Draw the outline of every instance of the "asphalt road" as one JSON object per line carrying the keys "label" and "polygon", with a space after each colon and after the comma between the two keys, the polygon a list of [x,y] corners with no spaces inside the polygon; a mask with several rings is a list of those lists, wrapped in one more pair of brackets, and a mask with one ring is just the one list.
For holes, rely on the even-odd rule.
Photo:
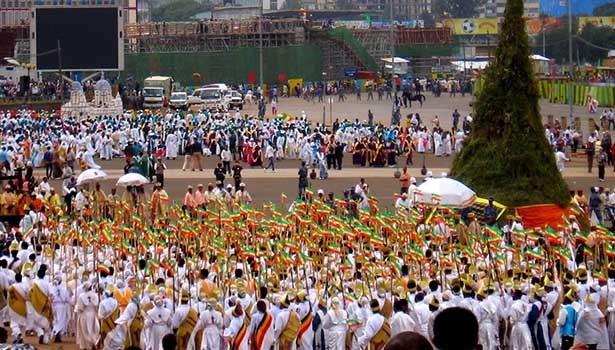
{"label": "asphalt road", "polygon": [[[347,96],[346,102],[339,102],[335,96],[331,103],[325,98],[325,104],[307,101],[295,98],[280,98],[277,111],[299,116],[304,111],[313,122],[322,122],[323,106],[325,106],[327,124],[336,118],[342,118],[367,120],[367,111],[371,109],[375,117],[375,121],[389,122],[391,106],[390,101],[367,101],[364,93],[362,100],[357,101],[355,96]],[[371,193],[380,199],[383,206],[393,205],[394,199],[393,194],[399,191],[398,181],[392,176],[395,169],[387,168],[378,169],[353,167],[351,163],[351,154],[344,157],[344,171],[331,170],[329,179],[311,181],[310,185],[314,190],[322,189],[326,192],[332,191],[341,197],[343,190],[356,184],[361,177],[365,177],[370,185]],[[252,169],[244,165],[244,180],[253,198],[257,204],[280,201],[280,194],[284,193],[291,198],[298,192],[297,170],[300,164],[300,160],[285,160],[276,163],[277,173],[265,172],[261,169]],[[204,172],[180,171],[184,159],[165,160],[168,169],[165,176],[165,187],[173,201],[181,201],[188,185],[196,186],[201,183],[206,187],[209,182],[215,182],[213,169],[218,161],[217,157],[205,157]],[[402,109],[403,114],[418,112],[427,124],[437,115],[443,128],[452,128],[452,114],[454,109],[458,109],[463,116],[471,112],[471,97],[451,97],[447,95],[437,98],[427,95],[426,103],[421,107],[415,103],[412,108]],[[585,158],[576,156],[568,165],[564,175],[571,188],[587,190],[592,186],[615,187],[615,173],[607,170],[607,182],[598,183],[596,168],[593,174],[588,174],[585,168]],[[122,173],[124,162],[120,157],[110,161],[97,161],[109,175],[109,179],[100,183],[107,193]],[[425,166],[436,176],[449,171],[453,157],[436,157],[427,153],[425,157]],[[543,121],[547,122],[549,114],[557,116],[567,115],[568,107],[542,101],[541,106]],[[599,117],[588,113],[584,107],[574,107],[575,115],[581,117],[584,133],[589,129],[589,119]],[[410,174],[420,180],[420,169],[424,160],[421,155],[415,154],[414,165],[410,167]],[[241,113],[252,114],[256,113],[255,106],[247,105]],[[60,181],[52,181],[53,186],[59,191],[61,187]],[[267,110],[269,118],[271,109]],[[490,194],[479,194],[486,197]]]}

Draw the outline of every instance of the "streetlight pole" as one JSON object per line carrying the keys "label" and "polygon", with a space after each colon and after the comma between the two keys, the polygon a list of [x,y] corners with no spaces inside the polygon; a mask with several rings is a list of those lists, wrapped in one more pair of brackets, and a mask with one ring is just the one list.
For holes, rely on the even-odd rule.
{"label": "streetlight pole", "polygon": [[397,114],[397,89],[395,77],[395,37],[393,16],[393,12],[394,0],[391,0],[390,5],[390,31],[389,36],[390,34],[391,58],[391,77],[393,96],[393,102],[391,124],[395,124],[397,121],[396,112]]}
{"label": "streetlight pole", "polygon": [[569,46],[569,70],[568,93],[569,117],[570,126],[574,125],[573,108],[573,89],[574,67],[573,61],[572,40],[572,0],[568,0],[568,30],[569,38],[568,42]]}
{"label": "streetlight pole", "polygon": [[464,39],[458,39],[461,41],[463,54],[463,71],[464,85],[465,83],[467,78],[466,75],[466,70],[467,72],[466,65],[466,52],[465,41],[462,40]]}
{"label": "streetlight pole", "polygon": [[63,84],[62,62],[61,48],[60,41],[61,40],[57,40],[57,48],[58,64],[59,72],[60,84],[59,89],[60,87],[60,95],[62,105],[64,101],[64,94],[63,96],[64,91],[62,86]]}
{"label": "streetlight pole", "polygon": [[325,126],[326,118],[326,106],[327,90],[326,77],[327,73],[326,72],[322,72],[322,91],[323,107],[322,124],[323,128]]}
{"label": "streetlight pole", "polygon": [[262,94],[264,95],[263,78],[264,75],[263,70],[263,28],[262,30],[263,22],[263,0],[259,0],[259,10],[260,12],[258,24],[259,30],[259,82]]}

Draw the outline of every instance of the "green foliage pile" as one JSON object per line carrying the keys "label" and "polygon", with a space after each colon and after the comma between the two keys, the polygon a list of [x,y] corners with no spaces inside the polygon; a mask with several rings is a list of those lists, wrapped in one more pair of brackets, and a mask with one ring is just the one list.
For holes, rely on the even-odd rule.
{"label": "green foliage pile", "polygon": [[548,203],[565,204],[569,202],[568,188],[556,166],[554,153],[545,137],[538,105],[539,100],[536,82],[531,67],[529,58],[530,52],[523,14],[523,0],[507,0],[505,16],[495,56],[483,77],[483,87],[475,102],[471,135],[453,164],[451,175],[461,180],[482,196],[495,196],[498,201],[510,206],[518,206]]}

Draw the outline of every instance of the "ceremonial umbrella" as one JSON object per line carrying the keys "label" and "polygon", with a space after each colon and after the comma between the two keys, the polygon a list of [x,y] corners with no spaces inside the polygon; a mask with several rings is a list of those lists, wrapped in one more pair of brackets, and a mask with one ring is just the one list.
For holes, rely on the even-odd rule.
{"label": "ceremonial umbrella", "polygon": [[419,186],[416,195],[416,201],[431,204],[436,204],[454,207],[463,208],[470,206],[476,198],[476,193],[461,182],[447,177],[440,178],[431,178]]}
{"label": "ceremonial umbrella", "polygon": [[77,179],[77,185],[82,185],[95,182],[100,181],[105,179],[107,175],[104,171],[97,169],[87,169],[80,174]]}
{"label": "ceremonial umbrella", "polygon": [[126,187],[129,186],[136,186],[143,185],[149,183],[148,179],[142,175],[137,173],[129,173],[124,175],[119,178],[116,184],[118,186]]}

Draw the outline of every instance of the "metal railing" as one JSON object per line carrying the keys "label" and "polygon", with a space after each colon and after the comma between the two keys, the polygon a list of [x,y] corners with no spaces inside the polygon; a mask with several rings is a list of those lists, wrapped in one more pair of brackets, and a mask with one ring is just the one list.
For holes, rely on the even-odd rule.
{"label": "metal railing", "polygon": [[[125,26],[125,34],[128,39],[135,38],[152,37],[204,35],[235,35],[258,34],[258,19],[251,19],[249,20],[223,20],[188,22],[160,22],[136,24],[129,24]],[[280,20],[263,20],[263,33],[293,33],[299,27],[303,27],[303,21],[296,19],[284,19]]]}

